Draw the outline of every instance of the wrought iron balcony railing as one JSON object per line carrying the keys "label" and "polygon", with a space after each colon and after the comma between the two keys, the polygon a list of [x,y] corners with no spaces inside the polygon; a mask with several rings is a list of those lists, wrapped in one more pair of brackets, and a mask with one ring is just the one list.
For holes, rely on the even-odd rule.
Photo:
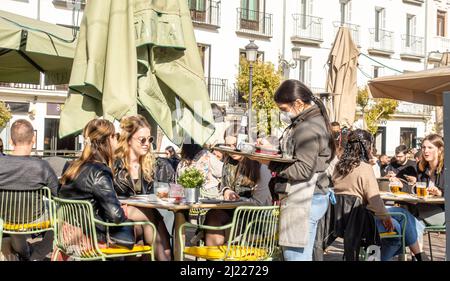
{"label": "wrought iron balcony railing", "polygon": [[271,14],[245,9],[237,8],[237,31],[239,32],[257,35],[269,37],[272,37],[273,15]]}
{"label": "wrought iron balcony railing", "polygon": [[322,18],[301,14],[293,14],[294,24],[294,33],[293,38],[307,39],[317,41],[323,41],[322,34]]}

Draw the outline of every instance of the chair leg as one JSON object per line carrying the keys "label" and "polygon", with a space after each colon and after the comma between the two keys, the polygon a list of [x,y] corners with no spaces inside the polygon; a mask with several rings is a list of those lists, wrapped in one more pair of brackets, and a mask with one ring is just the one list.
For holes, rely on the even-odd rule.
{"label": "chair leg", "polygon": [[428,234],[429,249],[430,251],[430,260],[433,261],[432,249],[431,236],[430,231],[429,230],[427,234]]}

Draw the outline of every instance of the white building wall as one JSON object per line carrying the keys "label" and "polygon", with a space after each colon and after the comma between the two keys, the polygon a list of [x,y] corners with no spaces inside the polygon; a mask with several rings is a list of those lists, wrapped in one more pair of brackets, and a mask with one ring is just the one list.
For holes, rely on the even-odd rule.
{"label": "white building wall", "polygon": [[[283,56],[287,61],[292,62],[291,48],[295,45],[301,47],[301,56],[311,57],[311,68],[309,86],[318,91],[325,88],[327,70],[326,64],[331,47],[334,40],[336,28],[333,22],[340,21],[340,7],[339,0],[313,0],[311,15],[322,18],[322,32],[323,42],[318,45],[298,44],[293,44],[291,38],[294,34],[294,25],[293,14],[300,13],[300,6],[301,0],[265,0],[265,12],[272,14],[272,37],[266,37],[237,33],[237,9],[241,5],[241,0],[221,0],[220,5],[220,26],[216,29],[208,27],[204,27],[194,24],[194,30],[197,42],[203,44],[210,45],[211,58],[210,69],[205,69],[205,76],[216,78],[228,79],[228,85],[230,89],[236,81],[239,61],[239,50],[244,48],[249,43],[249,39],[254,39],[260,50],[264,52],[265,61],[269,61],[278,66],[278,59],[279,55]],[[421,5],[408,4],[401,0],[352,0],[350,22],[359,25],[359,37],[361,53],[368,55],[380,63],[401,71],[407,70],[411,71],[425,69],[424,59],[414,60],[405,60],[400,57],[402,50],[401,36],[406,33],[406,14],[416,14],[416,36],[426,37],[427,47],[424,53],[434,50],[444,51],[450,48],[450,39],[436,37],[436,15],[437,9],[448,11],[449,1],[427,0]],[[53,23],[72,25],[72,9],[54,4],[52,0],[32,0],[26,1],[0,0],[0,9]],[[369,28],[374,28],[375,18],[375,7],[385,7],[385,29],[394,32],[394,53],[389,57],[368,54],[369,42]],[[399,127],[417,126],[417,136],[422,137],[431,130],[431,126],[427,126],[419,115],[416,122],[407,122],[402,119],[388,121],[387,126],[388,130],[387,137],[391,142],[387,144],[387,148],[391,149],[399,144]],[[359,61],[359,66],[368,76],[373,76],[373,65],[381,65],[361,55]],[[358,86],[365,86],[369,78],[364,76],[362,72],[358,72]],[[398,74],[393,70],[383,67],[380,71],[380,76]],[[298,79],[299,75],[298,68],[290,70],[289,77]],[[426,3],[428,3],[428,22],[426,31],[425,17]],[[284,20],[283,18],[283,2],[286,6]],[[447,36],[448,37],[450,21],[447,20]],[[35,121],[36,125],[43,126],[41,121]],[[283,22],[285,22],[285,28],[283,33]]]}

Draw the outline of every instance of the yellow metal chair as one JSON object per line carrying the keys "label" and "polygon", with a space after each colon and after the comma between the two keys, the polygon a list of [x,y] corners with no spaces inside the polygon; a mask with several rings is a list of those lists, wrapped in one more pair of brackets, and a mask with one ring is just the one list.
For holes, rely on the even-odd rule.
{"label": "yellow metal chair", "polygon": [[3,219],[3,232],[9,234],[34,234],[49,231],[53,231],[53,223],[51,197],[51,192],[49,188],[45,187],[35,190],[18,191],[16,190],[0,190],[0,218]]}
{"label": "yellow metal chair", "polygon": [[134,245],[133,249],[129,249],[124,247],[107,245],[103,248],[98,242],[96,229],[96,225],[101,225],[105,227],[107,235],[109,235],[109,228],[112,227],[142,225],[150,225],[153,229],[153,241],[155,241],[156,235],[156,228],[150,221],[134,222],[128,222],[117,224],[104,222],[94,218],[92,205],[88,201],[78,200],[70,200],[54,198],[56,212],[55,217],[55,244],[56,248],[51,259],[56,260],[59,253],[61,253],[76,260],[104,260],[112,258],[128,256],[149,255],[154,261],[154,247],[151,245]]}
{"label": "yellow metal chair", "polygon": [[237,208],[234,213],[232,223],[218,227],[203,225],[196,225],[189,223],[184,223],[179,230],[179,237],[182,237],[183,231],[185,227],[198,228],[208,230],[230,230],[229,238],[226,244],[221,246],[199,246],[185,247],[184,241],[181,243],[182,247],[181,251],[183,256],[188,255],[208,260],[245,261],[251,261],[272,260],[272,256],[277,244],[278,228],[279,210],[279,206],[269,206],[255,207],[243,206]]}

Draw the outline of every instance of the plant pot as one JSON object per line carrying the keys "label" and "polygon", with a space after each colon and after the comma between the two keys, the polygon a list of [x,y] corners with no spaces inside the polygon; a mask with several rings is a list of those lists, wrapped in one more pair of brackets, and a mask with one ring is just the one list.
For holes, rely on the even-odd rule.
{"label": "plant pot", "polygon": [[200,193],[200,189],[198,188],[185,188],[184,190],[185,198],[187,203],[193,203],[198,202]]}

